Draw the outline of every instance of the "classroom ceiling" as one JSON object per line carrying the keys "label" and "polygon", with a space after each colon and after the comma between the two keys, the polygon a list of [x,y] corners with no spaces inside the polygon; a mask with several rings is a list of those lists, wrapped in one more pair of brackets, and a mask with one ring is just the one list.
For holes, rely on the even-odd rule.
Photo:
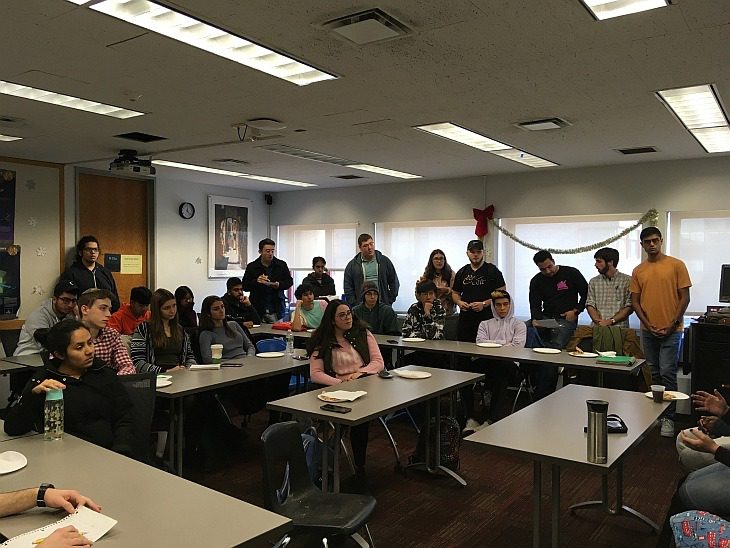
{"label": "classroom ceiling", "polygon": [[[166,5],[337,75],[337,79],[300,87],[64,0],[3,0],[0,4],[0,79],[145,112],[144,116],[121,120],[0,94],[0,133],[24,137],[20,141],[0,142],[0,156],[103,167],[123,148],[134,148],[143,156],[313,183],[323,188],[398,182],[402,179],[274,153],[262,147],[280,144],[419,175],[426,180],[532,171],[536,169],[412,129],[418,125],[450,121],[559,164],[555,169],[694,158],[710,156],[652,93],[657,90],[706,83],[716,84],[721,97],[730,102],[730,3],[725,0],[674,0],[669,7],[603,21],[596,21],[578,0],[516,2],[509,0],[382,0],[375,4],[351,1],[225,0],[177,0]],[[324,22],[378,6],[411,30],[404,37],[358,46],[323,26]],[[262,117],[280,120],[287,129],[263,133],[258,140],[241,142],[231,124]],[[531,133],[515,126],[520,122],[556,117],[567,120],[569,127]],[[270,192],[297,189],[258,181],[231,179],[236,186]],[[164,141],[140,144],[115,136],[130,131],[166,137]],[[653,146],[655,154],[624,156],[614,149]],[[180,178],[210,183],[209,175],[174,171]],[[336,177],[348,175],[362,176],[348,181]],[[221,158],[245,163],[223,164]]]}

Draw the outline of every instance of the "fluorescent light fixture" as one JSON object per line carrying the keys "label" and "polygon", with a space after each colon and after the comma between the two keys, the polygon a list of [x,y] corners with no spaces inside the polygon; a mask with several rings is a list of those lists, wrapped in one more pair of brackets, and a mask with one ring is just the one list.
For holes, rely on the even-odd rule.
{"label": "fluorescent light fixture", "polygon": [[20,140],[24,139],[22,137],[12,136],[8,135],[0,134],[0,142],[10,142]]}
{"label": "fluorescent light fixture", "polygon": [[668,0],[580,0],[597,20],[603,20],[622,16],[654,9],[668,6]]}
{"label": "fluorescent light fixture", "polygon": [[450,122],[444,122],[414,127],[417,129],[484,151],[497,155],[504,158],[536,168],[553,167],[559,165],[501,142],[494,140]]}
{"label": "fluorescent light fixture", "polygon": [[730,151],[730,125],[727,117],[720,103],[716,89],[710,83],[696,86],[666,90],[656,92],[657,97],[665,103],[708,153],[725,152]]}
{"label": "fluorescent light fixture", "polygon": [[404,179],[409,179],[422,178],[422,176],[398,171],[380,167],[367,164],[350,164],[345,166],[352,169],[361,170]]}
{"label": "fluorescent light fixture", "polygon": [[0,80],[0,93],[23,98],[75,109],[116,118],[123,119],[144,115],[145,113],[126,109],[119,107],[66,95],[54,92],[13,83]]}
{"label": "fluorescent light fixture", "polygon": [[200,49],[301,86],[324,80],[336,79],[334,75],[322,71],[284,55],[172,9],[148,0],[105,0],[88,7],[92,9]]}
{"label": "fluorescent light fixture", "polygon": [[228,176],[251,179],[280,184],[302,187],[311,187],[318,186],[315,184],[277,178],[248,174],[225,170],[190,164],[161,160],[152,160],[152,164],[156,165],[196,171]]}
{"label": "fluorescent light fixture", "polygon": [[79,5],[81,5],[89,2],[91,0],[67,0],[70,1],[72,3]]}
{"label": "fluorescent light fixture", "polygon": [[511,148],[510,146],[449,122],[432,124],[420,126],[416,126],[417,129],[479,149],[488,152],[492,152],[498,150],[503,150]]}

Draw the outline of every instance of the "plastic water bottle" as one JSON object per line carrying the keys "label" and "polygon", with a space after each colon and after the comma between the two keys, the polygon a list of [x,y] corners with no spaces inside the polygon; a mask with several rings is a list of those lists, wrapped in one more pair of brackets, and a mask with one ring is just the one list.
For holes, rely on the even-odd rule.
{"label": "plastic water bottle", "polygon": [[62,438],[64,431],[64,403],[62,390],[57,389],[47,391],[46,394],[44,412],[44,440],[57,440]]}
{"label": "plastic water bottle", "polygon": [[290,328],[287,332],[286,339],[286,353],[289,357],[293,355],[294,345],[294,337]]}

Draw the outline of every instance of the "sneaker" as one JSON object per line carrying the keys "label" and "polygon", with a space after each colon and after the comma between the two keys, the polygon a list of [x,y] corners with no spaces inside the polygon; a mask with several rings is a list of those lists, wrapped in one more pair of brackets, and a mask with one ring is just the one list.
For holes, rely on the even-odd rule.
{"label": "sneaker", "polygon": [[462,429],[462,434],[471,433],[475,432],[481,427],[480,423],[475,420],[471,418],[467,419],[466,424],[463,430]]}
{"label": "sneaker", "polygon": [[675,433],[674,420],[666,418],[661,419],[661,424],[660,435],[663,437],[667,437],[671,438],[675,437]]}

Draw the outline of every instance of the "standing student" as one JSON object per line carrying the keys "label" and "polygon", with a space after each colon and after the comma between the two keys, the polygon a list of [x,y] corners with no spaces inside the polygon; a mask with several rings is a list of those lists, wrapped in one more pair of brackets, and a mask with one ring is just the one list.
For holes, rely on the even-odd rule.
{"label": "standing student", "polygon": [[321,297],[337,295],[334,280],[326,271],[326,262],[324,258],[316,255],[312,260],[313,272],[307,275],[302,282],[304,284],[309,284],[312,288],[314,296],[317,300]]}
{"label": "standing student", "polygon": [[182,370],[196,363],[189,336],[179,324],[175,297],[170,291],[160,288],[153,292],[151,300],[150,315],[150,321],[139,324],[132,337],[131,346],[131,356],[138,373]]}
{"label": "standing student", "polygon": [[[376,374],[384,368],[384,362],[375,339],[362,321],[354,320],[352,312],[348,305],[340,300],[333,300],[328,305],[320,325],[312,335],[307,346],[310,357],[310,375],[312,382],[326,386],[333,386],[342,384],[365,375]],[[363,476],[368,438],[368,423],[350,428],[350,439],[357,476]]]}
{"label": "standing student", "polygon": [[88,235],[81,238],[76,245],[76,258],[73,264],[61,275],[60,279],[72,281],[79,289],[79,294],[91,288],[109,290],[112,296],[112,313],[120,308],[120,301],[116,284],[112,272],[99,263],[100,245],[96,237]]}
{"label": "standing student", "polygon": [[354,304],[363,293],[364,284],[369,281],[377,286],[380,297],[380,301],[391,306],[397,298],[399,290],[399,282],[396,270],[389,258],[376,250],[372,236],[368,234],[360,234],[357,241],[360,252],[346,265],[344,276],[344,292],[349,303]]}
{"label": "standing student", "polygon": [[[662,250],[663,237],[660,230],[654,226],[642,229],[640,240],[647,257],[641,264],[634,268],[630,287],[633,306],[641,322],[641,334],[643,351],[652,373],[652,383],[664,385],[667,390],[677,390],[677,366],[684,325],[683,318],[690,300],[691,280],[685,264],[680,260],[664,254]],[[664,437],[674,437],[674,404],[672,404],[661,423],[660,435]]]}
{"label": "standing student", "polygon": [[618,271],[619,254],[618,250],[608,247],[597,250],[594,256],[595,264],[598,274],[589,281],[586,305],[586,309],[594,325],[603,327],[614,326],[625,328],[629,328],[629,318],[633,311],[630,290],[631,276]]}
{"label": "standing student", "polygon": [[259,257],[247,265],[242,281],[243,289],[250,292],[250,301],[263,321],[269,323],[274,323],[285,316],[286,300],[284,291],[289,289],[294,283],[288,266],[286,262],[275,257],[275,242],[267,237],[259,242]]}

